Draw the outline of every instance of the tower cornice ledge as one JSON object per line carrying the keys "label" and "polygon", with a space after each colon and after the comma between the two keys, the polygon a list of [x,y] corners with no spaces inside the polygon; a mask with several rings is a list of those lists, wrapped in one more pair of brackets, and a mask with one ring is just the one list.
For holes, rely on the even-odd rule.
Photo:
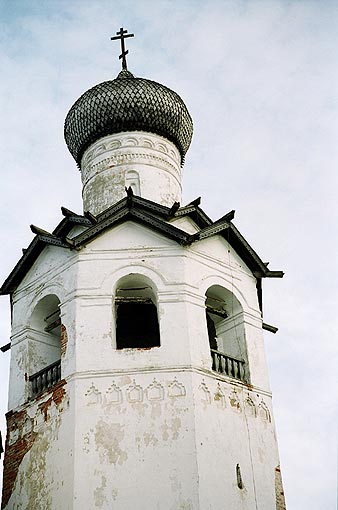
{"label": "tower cornice ledge", "polygon": [[[162,136],[140,131],[134,131],[130,132],[123,132],[116,134],[108,135],[98,140],[89,147],[84,153],[81,163],[81,168],[82,172],[89,166],[91,167],[99,163],[113,153],[117,158],[126,154],[131,154],[139,152],[143,149],[147,149],[147,156],[153,155],[157,157],[172,168],[181,164],[181,157],[179,152],[174,144]],[[158,156],[158,153],[162,154],[162,158]],[[126,148],[127,152],[121,152]]]}
{"label": "tower cornice ledge", "polygon": [[126,368],[119,370],[100,370],[80,371],[74,372],[66,376],[65,380],[69,383],[74,380],[93,379],[103,379],[109,377],[115,378],[126,376],[136,377],[137,375],[152,374],[173,374],[192,373],[218,381],[229,383],[233,386],[243,390],[255,392],[268,397],[272,396],[272,392],[258,386],[246,383],[241,381],[219,373],[206,368],[198,367],[191,365],[174,365],[176,366],[154,367],[147,367],[143,366],[138,368]]}

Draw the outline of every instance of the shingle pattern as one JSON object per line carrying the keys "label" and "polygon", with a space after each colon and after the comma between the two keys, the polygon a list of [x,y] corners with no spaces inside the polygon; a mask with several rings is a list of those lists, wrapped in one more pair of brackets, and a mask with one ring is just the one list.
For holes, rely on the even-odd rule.
{"label": "shingle pattern", "polygon": [[184,103],[178,94],[163,85],[153,81],[135,77],[128,71],[122,71],[115,80],[107,81],[99,84],[85,92],[74,104],[66,117],[64,130],[65,140],[72,155],[79,166],[84,151],[94,142],[100,138],[110,134],[129,131],[145,131],[161,135],[174,143],[180,152],[183,160],[190,145],[193,131],[192,119]]}

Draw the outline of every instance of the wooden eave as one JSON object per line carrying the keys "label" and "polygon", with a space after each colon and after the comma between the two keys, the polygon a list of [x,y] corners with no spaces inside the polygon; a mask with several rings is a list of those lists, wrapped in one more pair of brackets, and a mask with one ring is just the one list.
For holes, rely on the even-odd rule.
{"label": "wooden eave", "polygon": [[[63,208],[63,212],[66,216],[50,234],[37,227],[32,228],[37,234],[0,289],[0,294],[11,294],[15,290],[47,244],[69,249],[80,249],[88,243],[106,231],[126,221],[133,221],[161,234],[183,246],[217,235],[221,235],[247,265],[256,278],[271,277],[282,277],[284,273],[280,271],[270,271],[264,263],[236,228],[231,221],[234,215],[234,210],[228,213],[214,223],[195,202],[180,208],[171,217],[169,213],[172,209],[143,198],[136,196],[127,196],[95,217],[89,213],[85,216],[78,215]],[[169,219],[185,217],[190,217],[201,230],[194,234],[190,234],[170,223]],[[75,225],[81,225],[87,228],[81,233],[71,238],[66,237]]]}
{"label": "wooden eave", "polygon": [[195,211],[191,211],[191,206],[186,206],[180,216],[188,216],[192,218],[199,227],[204,226],[199,232],[195,234],[195,241],[200,240],[219,234],[225,239],[246,264],[256,277],[260,278],[265,277],[283,277],[284,273],[281,271],[270,271],[254,250],[240,233],[232,222],[234,215],[234,211],[231,211],[213,223],[208,217],[199,207],[195,207]]}
{"label": "wooden eave", "polygon": [[0,295],[10,294],[15,291],[15,290],[43,250],[46,245],[51,245],[69,249],[69,246],[60,239],[53,235],[36,235],[18,262],[5,281],[0,289]]}
{"label": "wooden eave", "polygon": [[195,205],[186,205],[188,206],[181,207],[176,213],[173,218],[174,219],[188,216],[192,219],[197,226],[201,229],[213,224],[212,220],[210,219],[202,209]]}
{"label": "wooden eave", "polygon": [[229,243],[235,251],[246,264],[250,269],[253,273],[260,272],[262,277],[267,276],[267,267],[254,250],[240,233],[233,223],[230,222],[228,231],[222,233],[223,237],[228,240]]}
{"label": "wooden eave", "polygon": [[149,228],[183,245],[189,245],[193,240],[191,235],[154,215],[139,208],[136,204],[131,206],[124,205],[122,207],[114,211],[110,211],[111,215],[102,215],[98,216],[98,222],[90,227],[84,232],[73,238],[74,246],[76,248],[80,248],[101,234],[105,231],[126,221],[133,221]]}
{"label": "wooden eave", "polygon": [[78,225],[85,226],[90,226],[91,222],[87,218],[83,216],[74,214],[70,216],[65,217],[57,226],[51,233],[57,237],[64,238],[69,234],[74,227]]}
{"label": "wooden eave", "polygon": [[157,216],[160,218],[167,219],[169,214],[170,208],[143,198],[136,196],[124,198],[101,213],[97,217],[98,223],[112,216],[122,210],[126,207],[140,209],[150,213],[155,216]]}

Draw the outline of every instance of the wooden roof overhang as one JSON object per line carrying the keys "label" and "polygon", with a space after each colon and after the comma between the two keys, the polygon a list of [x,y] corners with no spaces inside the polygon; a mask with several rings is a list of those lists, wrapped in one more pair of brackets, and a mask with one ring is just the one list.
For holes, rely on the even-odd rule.
{"label": "wooden roof overhang", "polygon": [[[232,247],[249,268],[258,281],[265,277],[282,277],[284,273],[280,271],[270,271],[265,264],[232,223],[234,211],[230,212],[215,222],[210,219],[199,206],[201,199],[197,199],[186,206],[182,207],[176,202],[169,208],[143,198],[133,195],[131,191],[127,192],[128,196],[96,216],[88,212],[83,215],[79,215],[63,207],[61,208],[64,218],[57,226],[51,234],[35,226],[30,227],[36,235],[6,280],[0,289],[0,295],[13,293],[45,247],[51,245],[70,250],[79,250],[84,246],[106,231],[127,221],[132,221],[142,225],[174,241],[183,246],[188,246],[195,242],[220,234]],[[190,234],[170,223],[170,220],[186,216],[191,218],[200,230],[194,234]],[[84,231],[72,237],[68,236],[76,224],[84,227]]]}

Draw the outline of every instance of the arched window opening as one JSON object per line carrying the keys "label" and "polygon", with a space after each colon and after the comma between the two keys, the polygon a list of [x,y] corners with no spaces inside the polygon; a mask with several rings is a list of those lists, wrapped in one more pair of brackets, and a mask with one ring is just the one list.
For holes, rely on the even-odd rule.
{"label": "arched window opening", "polygon": [[131,274],[120,281],[116,291],[115,300],[116,330],[116,349],[135,348],[150,348],[160,346],[160,336],[155,293],[149,281],[141,275]]}
{"label": "arched window opening", "polygon": [[207,290],[206,295],[206,318],[208,335],[212,361],[212,369],[218,372],[243,381],[246,381],[246,348],[242,306],[236,297],[228,290],[218,285],[214,285]]}
{"label": "arched window opening", "polygon": [[29,358],[28,363],[29,379],[31,386],[31,395],[34,396],[38,394],[57,383],[61,378],[61,333],[60,302],[56,295],[48,295],[39,301],[34,310],[30,322],[29,347],[28,346]]}

